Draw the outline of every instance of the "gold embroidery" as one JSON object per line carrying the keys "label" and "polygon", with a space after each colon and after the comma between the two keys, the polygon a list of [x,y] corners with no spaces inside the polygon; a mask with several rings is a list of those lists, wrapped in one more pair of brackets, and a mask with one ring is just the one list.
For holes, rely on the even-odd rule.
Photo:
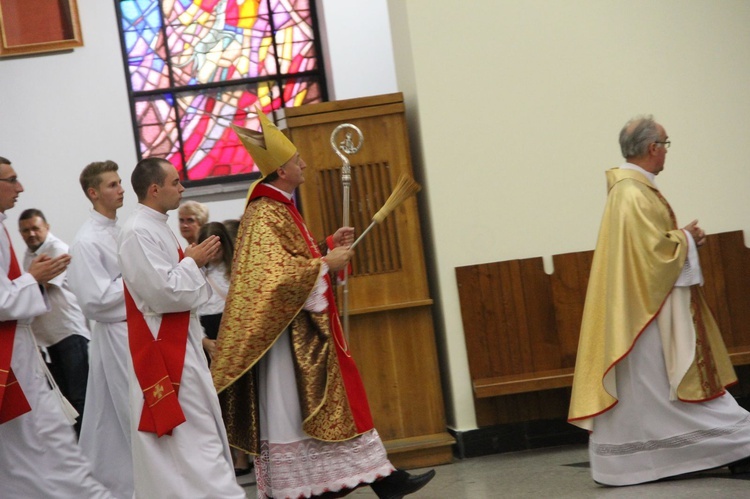
{"label": "gold embroidery", "polygon": [[313,256],[287,208],[280,203],[266,198],[261,198],[249,203],[239,227],[231,281],[211,369],[214,382],[218,392],[230,445],[254,455],[260,452],[257,382],[254,367],[258,361],[273,345],[285,329],[289,326],[302,413],[304,431],[316,439],[332,441],[345,440],[356,436],[357,432],[348,402],[326,314],[311,314],[301,309],[315,286],[320,270],[320,260]]}

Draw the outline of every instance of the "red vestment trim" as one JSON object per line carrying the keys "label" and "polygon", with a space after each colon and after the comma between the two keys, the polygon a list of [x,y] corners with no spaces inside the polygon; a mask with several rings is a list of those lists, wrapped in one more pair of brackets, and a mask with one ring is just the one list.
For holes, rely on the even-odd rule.
{"label": "red vestment trim", "polygon": [[[11,364],[17,321],[0,321],[0,425],[32,410],[26,397],[11,368]],[[12,281],[21,276],[21,271],[6,229],[3,227],[8,237],[10,248],[10,262],[8,274],[8,278]]]}
{"label": "red vestment trim", "polygon": [[[156,433],[159,438],[166,434],[171,434],[171,430],[186,421],[178,399],[178,392],[184,365],[190,317],[190,311],[163,314],[157,338],[155,340],[141,312],[137,307],[125,285],[124,290],[127,318],[129,347],[137,379],[144,394],[144,403],[138,431]],[[184,256],[182,249],[178,248],[181,261]]]}
{"label": "red vestment trim", "polygon": [[[355,363],[349,354],[341,347],[346,344],[333,293],[333,288],[330,278],[326,273],[324,277],[328,285],[326,295],[331,332],[334,337],[335,348],[348,400],[358,433],[363,433],[375,427],[374,426],[364,386]],[[314,258],[321,258],[322,256],[317,245],[310,235],[302,217],[292,201],[276,190],[261,183],[254,189],[249,201],[261,197],[267,197],[282,203],[286,206]]]}

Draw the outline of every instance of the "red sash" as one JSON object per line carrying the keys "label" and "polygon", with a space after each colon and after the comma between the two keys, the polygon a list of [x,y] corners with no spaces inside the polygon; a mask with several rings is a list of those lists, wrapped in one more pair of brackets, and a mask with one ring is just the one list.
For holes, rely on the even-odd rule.
{"label": "red sash", "polygon": [[[157,338],[154,338],[141,312],[137,307],[126,286],[124,289],[127,318],[129,347],[137,379],[144,395],[144,403],[138,431],[156,433],[159,438],[166,434],[171,434],[171,430],[186,421],[185,417],[178,400],[178,393],[184,364],[190,317],[190,311],[163,314]],[[184,256],[183,251],[179,249],[180,261]]]}
{"label": "red sash", "polygon": [[[11,368],[12,355],[17,322],[17,320],[0,322],[0,425],[32,410]],[[8,277],[11,281],[21,276],[21,271],[8,235],[10,251],[10,263]]]}
{"label": "red sash", "polygon": [[[336,348],[336,352],[350,408],[359,433],[371,430],[374,426],[364,386],[357,368],[346,347],[346,342],[337,309],[330,278],[326,273],[324,277],[328,285],[326,296],[330,325]],[[253,191],[250,200],[260,197],[267,197],[285,204],[307,244],[314,258],[321,258],[320,250],[310,234],[301,215],[292,202],[276,190],[261,183]]]}

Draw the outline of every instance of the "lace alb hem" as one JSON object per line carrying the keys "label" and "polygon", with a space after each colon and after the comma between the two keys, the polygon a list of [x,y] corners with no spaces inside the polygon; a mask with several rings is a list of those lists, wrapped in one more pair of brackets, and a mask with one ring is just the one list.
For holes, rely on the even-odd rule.
{"label": "lace alb hem", "polygon": [[385,449],[377,432],[373,429],[355,438],[340,442],[327,442],[310,439],[289,443],[275,443],[261,440],[261,454],[255,458],[258,498],[272,497],[276,499],[287,498],[305,498],[329,492],[334,492],[372,482],[393,472],[394,468],[388,459]]}

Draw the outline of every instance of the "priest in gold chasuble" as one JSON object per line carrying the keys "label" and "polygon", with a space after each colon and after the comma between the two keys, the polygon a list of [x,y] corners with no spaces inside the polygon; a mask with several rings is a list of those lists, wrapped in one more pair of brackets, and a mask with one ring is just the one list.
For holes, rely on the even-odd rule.
{"label": "priest in gold chasuble", "polygon": [[326,494],[341,497],[359,486],[370,485],[380,497],[401,496],[418,490],[432,478],[434,471],[416,477],[393,467],[373,423],[363,385],[346,343],[336,308],[329,272],[344,269],[352,255],[353,228],[342,228],[326,239],[328,251],[324,256],[294,205],[292,192],[304,181],[305,164],[294,145],[259,111],[262,132],[233,127],[262,173],[262,178],[250,187],[246,209],[239,226],[230,285],[211,369],[219,396],[231,446],[254,456],[259,497],[316,497]]}
{"label": "priest in gold chasuble", "polygon": [[609,485],[629,485],[726,465],[739,470],[737,462],[750,456],[750,414],[739,406],[725,388],[737,381],[720,332],[704,298],[698,249],[705,241],[705,234],[695,220],[680,230],[673,211],[655,184],[655,176],[662,171],[670,142],[663,127],[648,116],[631,119],[620,133],[620,143],[626,164],[606,172],[608,195],[591,270],[583,316],[568,421],[590,431],[589,448],[592,475],[596,482]]}

